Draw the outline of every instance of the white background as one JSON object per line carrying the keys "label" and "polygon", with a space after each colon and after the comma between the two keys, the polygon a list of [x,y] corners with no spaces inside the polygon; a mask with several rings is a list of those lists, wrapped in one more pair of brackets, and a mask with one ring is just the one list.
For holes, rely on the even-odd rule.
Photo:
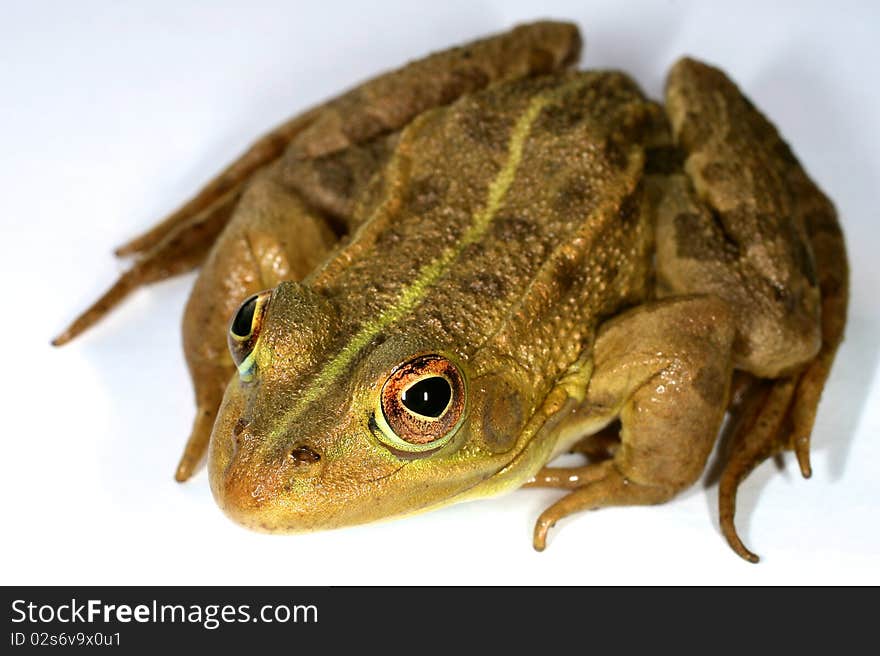
{"label": "white background", "polygon": [[[876,69],[880,16],[875,3],[663,2],[270,2],[7,2],[0,25],[0,200],[3,331],[0,583],[180,584],[535,583],[880,583],[880,435],[878,219],[880,88]],[[823,400],[814,438],[814,478],[803,482],[789,453],[782,468],[768,461],[741,489],[738,524],[746,542],[764,557],[752,567],[730,552],[717,529],[717,489],[699,484],[664,507],[601,510],[561,522],[543,555],[531,551],[532,522],[558,493],[525,490],[389,523],[297,537],[252,534],[226,520],[212,501],[204,471],[183,486],[171,478],[194,412],[178,326],[192,275],[138,293],[99,327],[62,351],[49,348],[49,338],[110,283],[123,266],[112,259],[110,249],[172,209],[264,130],[287,116],[376,73],[432,51],[543,15],[579,22],[587,39],[583,66],[624,68],[658,98],[665,70],[686,52],[724,67],[780,127],[811,174],[834,199],[842,216],[854,274],[848,333]]]}

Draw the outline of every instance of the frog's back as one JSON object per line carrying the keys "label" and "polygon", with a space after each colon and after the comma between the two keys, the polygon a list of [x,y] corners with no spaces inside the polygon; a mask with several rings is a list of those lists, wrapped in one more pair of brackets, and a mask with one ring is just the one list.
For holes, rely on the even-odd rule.
{"label": "frog's back", "polygon": [[422,335],[425,341],[469,357],[485,346],[512,357],[540,380],[551,380],[588,345],[597,319],[644,298],[648,274],[651,227],[643,209],[641,177],[652,108],[632,81],[618,73],[586,72],[519,80],[501,84],[420,116],[401,135],[395,155],[360,207],[369,217],[348,243],[311,277],[311,285],[336,301],[345,322],[342,335],[357,335],[364,344],[378,334],[400,332]]}

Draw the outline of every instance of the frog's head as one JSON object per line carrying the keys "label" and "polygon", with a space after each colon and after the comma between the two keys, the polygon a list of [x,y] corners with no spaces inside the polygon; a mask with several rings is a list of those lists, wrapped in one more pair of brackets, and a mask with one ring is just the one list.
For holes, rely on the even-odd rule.
{"label": "frog's head", "polygon": [[219,504],[230,517],[254,529],[285,532],[316,530],[371,521],[437,506],[476,491],[491,492],[522,468],[509,466],[522,450],[527,425],[534,410],[533,383],[507,360],[487,354],[469,357],[426,329],[411,330],[379,321],[348,331],[333,303],[302,284],[286,283],[245,301],[230,324],[229,343],[240,373],[229,385],[212,435],[209,465],[212,489]]}

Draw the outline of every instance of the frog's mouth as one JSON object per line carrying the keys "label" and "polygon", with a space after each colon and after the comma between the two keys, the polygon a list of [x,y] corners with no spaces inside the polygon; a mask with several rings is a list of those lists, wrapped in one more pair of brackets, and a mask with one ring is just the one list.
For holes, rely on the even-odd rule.
{"label": "frog's mouth", "polygon": [[410,462],[403,462],[398,468],[393,471],[389,473],[378,476],[367,480],[368,483],[374,483],[393,477],[406,467]]}
{"label": "frog's mouth", "polygon": [[[553,433],[577,401],[557,385],[523,427],[509,451],[491,456],[477,449],[472,457],[459,449],[447,456],[440,454],[402,461],[369,436],[361,417],[354,417],[344,425],[325,425],[319,430],[320,416],[302,425],[310,429],[287,445],[275,447],[254,437],[240,422],[247,402],[239,394],[229,394],[213,434],[209,465],[212,489],[217,503],[230,518],[247,527],[263,532],[292,533],[331,529],[414,514],[472,498],[488,496],[514,489],[524,484],[551,455],[554,445]],[[463,441],[475,439],[462,432]]]}

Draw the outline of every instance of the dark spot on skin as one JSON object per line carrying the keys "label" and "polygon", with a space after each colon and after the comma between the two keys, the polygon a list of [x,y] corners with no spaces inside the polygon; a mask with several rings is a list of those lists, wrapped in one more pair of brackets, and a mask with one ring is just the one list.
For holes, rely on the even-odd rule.
{"label": "dark spot on skin", "polygon": [[753,354],[753,349],[748,337],[741,334],[738,330],[733,343],[732,352],[742,359],[748,359]]}
{"label": "dark spot on skin", "polygon": [[795,308],[796,302],[791,290],[779,283],[771,283],[771,287],[775,300],[783,306],[787,312],[792,312]]}
{"label": "dark spot on skin", "polygon": [[810,285],[815,287],[818,283],[818,278],[813,255],[811,251],[803,240],[799,238],[795,238],[791,241],[792,249],[792,256],[796,267]]}
{"label": "dark spot on skin", "polygon": [[701,260],[709,260],[714,259],[714,251],[703,239],[695,238],[697,234],[704,232],[704,223],[697,212],[680,212],[674,219],[677,253],[678,257]]}
{"label": "dark spot on skin", "polygon": [[464,261],[480,258],[485,252],[486,248],[482,242],[475,242],[467,245],[462,251],[461,256]]}
{"label": "dark spot on skin", "polygon": [[605,267],[605,279],[611,282],[616,282],[617,277],[620,272],[619,262],[615,259],[608,262]]}
{"label": "dark spot on skin", "polygon": [[808,213],[805,217],[805,223],[811,235],[816,235],[820,233],[825,233],[831,235],[838,236],[842,235],[840,227],[833,210],[819,210]]}
{"label": "dark spot on skin", "polygon": [[[623,117],[619,122],[617,136],[618,140],[623,144],[644,143],[647,132],[651,125],[650,114],[646,107],[642,102],[635,105],[628,103],[625,108]],[[622,98],[620,102],[625,103],[626,99]]]}
{"label": "dark spot on skin", "polygon": [[400,242],[402,237],[397,226],[395,225],[390,226],[379,234],[376,239],[376,245],[381,249],[390,247]]}
{"label": "dark spot on skin", "polygon": [[427,177],[413,181],[406,191],[405,202],[416,214],[426,214],[443,203],[446,197],[448,186],[448,180],[444,178],[432,177]]}
{"label": "dark spot on skin", "polygon": [[347,115],[346,121],[342,129],[343,133],[350,143],[358,143],[364,141],[385,131],[388,127],[381,117],[369,112],[371,104],[367,99],[356,105],[361,109]]}
{"label": "dark spot on skin", "polygon": [[694,388],[703,400],[709,405],[715,406],[723,398],[725,382],[722,372],[716,367],[709,365],[701,368],[697,373],[693,380],[693,384]]}
{"label": "dark spot on skin", "polygon": [[248,426],[249,422],[242,418],[239,418],[236,422],[234,426],[232,431],[233,435],[237,438],[245,429]]}
{"label": "dark spot on skin", "polygon": [[731,177],[728,167],[723,162],[710,162],[703,167],[700,173],[704,180],[710,184],[717,184],[723,182]]}
{"label": "dark spot on skin", "polygon": [[503,279],[494,273],[486,272],[477,272],[471,276],[464,278],[461,283],[462,288],[475,294],[481,296],[488,298],[496,298],[502,295],[504,290],[504,283]]}
{"label": "dark spot on skin", "polygon": [[608,163],[613,169],[622,170],[626,167],[628,160],[627,146],[628,142],[621,143],[617,135],[609,135],[605,140],[603,147],[603,152]]}
{"label": "dark spot on skin", "polygon": [[642,186],[641,181],[634,191],[625,197],[621,203],[618,211],[618,215],[622,223],[626,227],[632,227],[637,224],[640,213],[640,205],[643,195]]}
{"label": "dark spot on skin", "polygon": [[584,264],[581,257],[564,257],[559,263],[554,273],[554,277],[558,290],[559,295],[563,296],[572,290],[572,288],[582,281],[585,270]]}
{"label": "dark spot on skin", "polygon": [[477,90],[487,86],[489,79],[487,74],[481,69],[470,64],[462,63],[459,67],[451,69],[442,81],[442,86],[439,91],[439,100],[438,105],[446,104],[468,92]]}
{"label": "dark spot on skin", "polygon": [[683,152],[679,147],[668,145],[648,149],[646,152],[646,162],[644,171],[646,175],[670,175],[682,171],[685,157]]}
{"label": "dark spot on skin", "polygon": [[352,194],[355,178],[354,174],[348,162],[341,158],[333,155],[321,159],[320,166],[316,166],[316,171],[318,176],[319,184],[337,195],[344,197],[348,197]]}
{"label": "dark spot on skin", "polygon": [[534,236],[537,231],[535,224],[527,218],[519,215],[510,215],[506,216],[500,216],[493,221],[492,226],[493,235],[498,239],[504,241],[523,241],[528,237]]}
{"label": "dark spot on skin", "polygon": [[564,183],[557,193],[554,199],[554,208],[562,212],[570,211],[575,208],[579,212],[585,214],[589,213],[593,209],[595,193],[591,184],[581,176],[573,176]]}
{"label": "dark spot on skin", "polygon": [[555,65],[555,57],[552,53],[544,49],[534,48],[529,52],[529,68],[532,75],[552,72]]}
{"label": "dark spot on skin", "polygon": [[320,456],[317,452],[305,445],[301,445],[292,449],[289,456],[292,460],[298,464],[312,464],[316,463],[320,460]]}
{"label": "dark spot on skin", "polygon": [[681,212],[674,219],[677,255],[681,258],[713,262],[733,262],[738,258],[739,248],[726,234],[721,227],[720,220],[714,222],[707,216],[702,216],[697,212]]}
{"label": "dark spot on skin", "polygon": [[458,121],[464,135],[478,145],[500,152],[506,151],[510,129],[510,120],[507,114],[493,113],[487,106],[480,111],[463,112]]}
{"label": "dark spot on skin", "polygon": [[549,105],[542,112],[536,122],[533,130],[537,132],[544,132],[555,135],[560,135],[569,131],[583,122],[585,113],[582,105],[571,104],[567,104],[561,105]]}

